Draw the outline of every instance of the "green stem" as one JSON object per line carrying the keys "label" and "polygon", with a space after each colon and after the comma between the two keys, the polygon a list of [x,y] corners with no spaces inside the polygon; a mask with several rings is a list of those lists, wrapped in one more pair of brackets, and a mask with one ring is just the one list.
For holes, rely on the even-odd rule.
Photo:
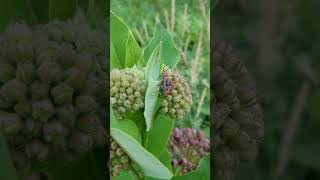
{"label": "green stem", "polygon": [[144,139],[143,146],[146,148],[149,141],[149,136],[150,132],[145,132],[144,135]]}

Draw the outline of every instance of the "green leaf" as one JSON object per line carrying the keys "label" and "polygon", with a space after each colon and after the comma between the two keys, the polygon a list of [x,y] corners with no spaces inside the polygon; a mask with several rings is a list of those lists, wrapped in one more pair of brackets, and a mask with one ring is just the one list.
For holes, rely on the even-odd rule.
{"label": "green leaf", "polygon": [[128,29],[126,25],[121,18],[116,15],[111,11],[110,14],[110,40],[113,44],[120,63],[122,67],[125,67],[126,51],[126,47],[128,36]]}
{"label": "green leaf", "polygon": [[206,138],[210,139],[210,127],[207,127],[202,130],[204,133]]}
{"label": "green leaf", "polygon": [[165,150],[160,154],[159,159],[171,172],[172,170],[172,168],[170,155],[167,149]]}
{"label": "green leaf", "polygon": [[37,21],[37,23],[47,23],[49,19],[48,9],[49,7],[49,1],[47,0],[34,0],[30,1],[26,1],[26,2],[31,4],[30,9],[32,15]]}
{"label": "green leaf", "polygon": [[143,140],[145,139],[145,134],[146,134],[145,132],[146,128],[145,119],[143,115],[143,112],[144,111],[140,110],[135,112],[126,113],[125,117],[128,119],[132,120],[135,123],[139,130]]}
{"label": "green leaf", "polygon": [[151,55],[158,45],[160,42],[162,45],[160,55],[161,59],[165,65],[169,66],[172,70],[177,65],[180,59],[180,55],[176,47],[175,46],[173,41],[170,35],[162,25],[158,24],[155,32],[153,37],[147,46],[145,50],[145,60],[148,62]]}
{"label": "green leaf", "polygon": [[166,149],[167,145],[173,126],[174,122],[173,119],[172,119],[167,116],[162,115],[158,115],[155,119],[152,124],[152,127],[149,134],[149,138],[148,143],[146,147],[147,150],[157,157]]}
{"label": "green leaf", "polygon": [[172,180],[187,180],[204,179],[210,179],[210,155],[208,155],[200,160],[199,164],[196,170],[184,175],[174,177]]}
{"label": "green leaf", "polygon": [[141,55],[141,50],[131,31],[129,31],[128,39],[127,43],[126,52],[126,56],[125,67],[131,67],[135,64],[137,64]]}
{"label": "green leaf", "polygon": [[73,16],[77,6],[77,1],[75,0],[67,0],[69,1],[63,0],[49,0],[49,19],[52,20],[58,19],[61,20],[65,20]]}
{"label": "green leaf", "polygon": [[16,22],[24,22],[22,21],[29,23],[33,20],[32,19],[30,16],[30,9],[28,9],[27,3],[26,1],[16,0],[11,0],[9,1],[1,1],[0,10],[0,31],[2,31],[10,24],[12,24]]}
{"label": "green leaf", "polygon": [[4,138],[0,131],[0,170],[1,180],[17,180],[17,178],[16,174],[15,169],[12,162],[10,158],[11,157]]}
{"label": "green leaf", "polygon": [[137,63],[140,57],[141,51],[141,50],[138,44],[134,38],[132,33],[122,19],[111,11],[110,14],[110,38],[113,45],[118,58],[121,66],[124,68],[125,67],[131,67],[132,65]]}
{"label": "green leaf", "polygon": [[148,62],[146,66],[145,75],[147,83],[149,82],[150,78],[157,80],[159,77],[160,73],[161,61],[160,54],[160,50],[161,44],[158,44],[158,45],[154,50],[150,57]]}
{"label": "green leaf", "polygon": [[146,67],[145,74],[146,79],[148,86],[147,84],[147,89],[145,97],[145,106],[144,115],[146,123],[146,130],[148,131],[150,130],[152,121],[155,113],[156,105],[158,99],[159,87],[159,81],[156,80],[159,78],[160,72],[161,60],[159,54],[160,56],[160,50],[161,44],[158,44],[151,55]]}
{"label": "green leaf", "polygon": [[165,166],[155,157],[149,152],[143,148],[143,146],[130,136],[128,135],[124,132],[118,129],[112,128],[111,129],[111,135],[119,144],[130,157],[133,160],[141,167],[144,172],[145,176],[153,177],[163,179],[169,179],[173,176],[169,169]]}
{"label": "green leaf", "polygon": [[132,121],[128,119],[124,119],[118,120],[114,115],[114,113],[112,108],[110,105],[110,119],[111,119],[110,123],[110,127],[113,128],[119,129],[125,132],[131,136],[139,142],[141,143],[142,140],[141,135],[139,129],[136,124]]}
{"label": "green leaf", "polygon": [[[160,161],[172,172],[171,160],[169,152],[166,150],[162,152],[159,158]],[[146,177],[145,180],[158,180],[160,179],[156,178]]]}
{"label": "green leaf", "polygon": [[145,109],[144,114],[146,125],[146,130],[149,131],[151,127],[152,120],[154,116],[155,112],[155,109],[158,97],[159,91],[159,85],[160,81],[157,81],[151,78],[152,79],[149,79],[148,87],[147,88],[145,98]]}
{"label": "green leaf", "polygon": [[120,69],[121,67],[118,57],[115,50],[112,42],[110,42],[110,71],[112,71],[114,69]]}

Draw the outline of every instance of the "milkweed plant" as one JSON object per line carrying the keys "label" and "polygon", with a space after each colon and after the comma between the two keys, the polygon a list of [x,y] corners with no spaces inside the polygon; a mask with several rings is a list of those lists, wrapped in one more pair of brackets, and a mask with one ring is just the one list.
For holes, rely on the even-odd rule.
{"label": "milkweed plant", "polygon": [[112,179],[179,179],[183,178],[200,179],[210,179],[210,141],[206,138],[201,130],[189,128],[179,129],[174,127],[174,122],[182,120],[185,115],[189,113],[193,102],[191,93],[188,83],[180,73],[174,69],[178,64],[180,57],[179,53],[171,37],[164,27],[159,24],[157,24],[153,37],[146,47],[140,47],[133,35],[130,29],[121,18],[111,11],[110,16],[110,132],[110,157],[108,161],[109,171]]}

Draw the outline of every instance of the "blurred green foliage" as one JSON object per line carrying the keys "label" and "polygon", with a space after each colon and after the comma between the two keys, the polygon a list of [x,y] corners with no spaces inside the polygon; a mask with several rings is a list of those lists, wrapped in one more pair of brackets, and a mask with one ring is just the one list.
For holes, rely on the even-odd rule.
{"label": "blurred green foliage", "polygon": [[[0,3],[0,31],[4,30],[8,25],[13,23],[20,22],[24,22],[28,24],[44,24],[52,20],[65,20],[73,16],[75,12],[79,7],[86,11],[90,18],[98,18],[100,16],[104,17],[108,14],[107,12],[109,1],[107,0],[67,0],[69,1],[61,0],[23,0],[25,1],[17,0],[9,0],[11,1],[2,0]],[[92,19],[94,24],[96,23],[94,19]]]}
{"label": "blurred green foliage", "polygon": [[[300,0],[290,1],[272,1],[262,0],[258,1],[248,0],[230,0],[228,1],[219,1],[214,10],[213,18],[216,36],[218,39],[226,41],[231,44],[242,61],[246,64],[256,80],[260,97],[264,112],[265,134],[257,160],[253,163],[242,164],[237,176],[238,180],[269,180],[274,178],[279,171],[280,163],[286,162],[278,178],[284,180],[309,180],[320,179],[320,146],[318,142],[320,123],[320,96],[318,82],[320,66],[319,56],[320,34],[320,24],[317,19],[320,6],[320,1],[314,0],[304,1]],[[302,84],[311,84],[311,89],[307,92],[306,104],[296,126],[290,127],[294,107],[297,106],[296,98],[301,91]],[[293,129],[292,144],[281,146],[289,142],[282,139]],[[287,149],[286,153],[279,158],[279,154],[283,147]],[[279,160],[287,155],[287,160]]]}
{"label": "blurred green foliage", "polygon": [[[10,25],[16,23],[25,23],[29,25],[44,24],[54,20],[64,20],[71,19],[74,15],[76,11],[80,8],[85,12],[94,27],[100,27],[106,25],[101,22],[108,14],[107,8],[109,4],[107,0],[43,0],[9,0],[11,1],[3,0],[0,3],[0,33]],[[48,171],[49,175],[52,179],[57,179],[61,180],[68,179],[68,180],[75,179],[104,179],[106,175],[106,163],[107,155],[104,148],[100,149],[95,149],[95,151],[70,165],[65,162],[66,160],[59,157],[53,157],[49,161],[52,163],[36,164],[35,166],[42,170]],[[13,169],[8,152],[7,148],[0,132],[0,180],[15,180],[15,172]]]}
{"label": "blurred green foliage", "polygon": [[210,93],[209,89],[210,79],[210,24],[209,20],[210,14],[210,0],[163,1],[159,0],[150,1],[128,0],[119,0],[115,1],[111,1],[111,10],[123,18],[132,29],[134,34],[140,45],[145,46],[151,38],[154,32],[157,21],[164,25],[174,39],[174,42],[180,52],[181,59],[177,67],[179,72],[185,77],[190,84],[193,98],[193,104],[191,112],[184,120],[176,123],[176,126],[184,127],[204,128],[208,136],[209,132],[210,98]]}

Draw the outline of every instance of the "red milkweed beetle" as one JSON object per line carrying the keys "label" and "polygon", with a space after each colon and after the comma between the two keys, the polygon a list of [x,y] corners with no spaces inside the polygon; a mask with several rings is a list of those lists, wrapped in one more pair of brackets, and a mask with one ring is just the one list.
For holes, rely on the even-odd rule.
{"label": "red milkweed beetle", "polygon": [[165,66],[163,67],[162,78],[162,90],[164,95],[167,96],[168,96],[171,91],[174,87],[174,81],[172,80],[170,80],[168,70],[169,70],[167,66]]}

